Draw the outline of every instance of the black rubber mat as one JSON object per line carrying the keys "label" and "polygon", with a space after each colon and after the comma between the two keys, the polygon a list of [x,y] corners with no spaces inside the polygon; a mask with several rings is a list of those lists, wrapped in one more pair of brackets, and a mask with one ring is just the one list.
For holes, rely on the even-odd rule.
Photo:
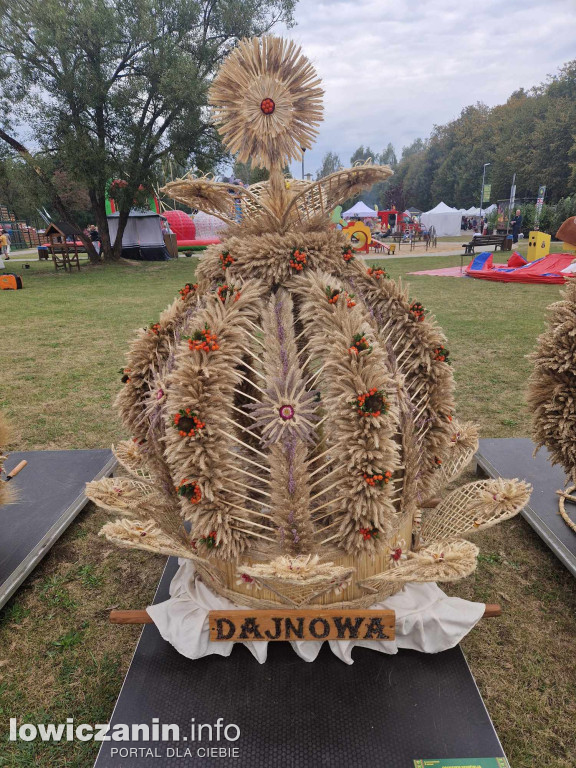
{"label": "black rubber mat", "polygon": [[[524,479],[533,485],[533,491],[529,502],[522,514],[532,527],[570,571],[576,577],[576,535],[564,522],[558,512],[558,498],[556,491],[565,488],[565,473],[561,467],[551,465],[548,459],[549,455],[547,449],[540,449],[534,458],[534,444],[529,438],[510,438],[506,439],[481,439],[476,458],[479,468],[490,477],[503,477]],[[567,501],[566,507],[569,512],[574,510],[574,505]]]}
{"label": "black rubber mat", "polygon": [[0,507],[0,608],[4,604],[33,569],[77,515],[87,502],[84,492],[86,482],[110,474],[117,463],[110,450],[71,450],[67,451],[36,451],[11,453],[4,466],[7,473],[23,459],[28,460],[28,466],[10,482],[17,492],[17,502]]}
{"label": "black rubber mat", "polygon": [[[172,768],[176,766],[236,766],[240,768],[304,768],[326,766],[332,768],[413,768],[413,760],[427,758],[482,758],[503,756],[502,748],[461,650],[457,648],[433,656],[404,650],[394,657],[363,649],[353,651],[354,665],[348,666],[336,658],[325,644],[318,659],[310,664],[300,659],[287,643],[269,643],[267,663],[259,665],[246,648],[236,646],[230,658],[213,656],[195,661],[187,660],[162,639],[153,624],[145,626],[113,714],[111,725],[151,724],[154,717],[162,724],[177,724],[188,740],[156,742],[104,742],[94,768]],[[193,717],[196,724],[215,724],[219,718],[240,728],[240,737],[234,741],[207,741],[208,729],[204,729],[202,741],[192,741],[190,724]],[[208,747],[237,747],[239,757],[203,757],[196,750]],[[161,581],[155,602],[168,598],[168,585],[177,567],[171,558]],[[131,757],[112,750],[143,750]],[[235,736],[235,729],[230,729],[228,736]]]}

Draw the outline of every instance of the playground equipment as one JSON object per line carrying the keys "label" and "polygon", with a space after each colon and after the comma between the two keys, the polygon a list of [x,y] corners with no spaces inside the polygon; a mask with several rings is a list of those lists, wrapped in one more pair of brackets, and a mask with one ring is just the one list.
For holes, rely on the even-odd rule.
{"label": "playground equipment", "polygon": [[217,244],[220,242],[219,238],[198,238],[196,226],[191,216],[180,210],[165,210],[162,215],[168,221],[170,228],[176,235],[178,251],[199,251],[204,250],[210,245]]}
{"label": "playground equipment", "polygon": [[562,273],[572,262],[574,258],[574,253],[549,254],[535,261],[527,262],[518,254],[514,252],[510,258],[507,264],[494,264],[492,252],[484,252],[477,255],[464,271],[470,277],[493,281],[508,282],[555,284],[563,284],[566,280],[566,274]]}
{"label": "playground equipment", "polygon": [[369,247],[372,241],[371,231],[367,225],[360,221],[352,221],[349,224],[342,228],[342,232],[349,241],[350,245],[355,251],[367,253],[369,252]]}
{"label": "playground equipment", "polygon": [[551,237],[550,235],[539,231],[530,231],[529,234],[527,261],[529,262],[533,262],[541,258],[545,255],[550,253]]}

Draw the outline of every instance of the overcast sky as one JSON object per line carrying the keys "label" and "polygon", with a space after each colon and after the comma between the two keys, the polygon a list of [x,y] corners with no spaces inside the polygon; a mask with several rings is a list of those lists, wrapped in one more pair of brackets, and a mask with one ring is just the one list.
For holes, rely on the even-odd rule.
{"label": "overcast sky", "polygon": [[[402,148],[418,137],[427,138],[435,124],[443,124],[457,117],[464,106],[480,101],[492,106],[504,102],[513,91],[521,87],[528,88],[541,82],[562,64],[576,57],[575,30],[576,0],[413,0],[409,2],[402,0],[299,0],[295,12],[296,26],[289,30],[277,28],[274,32],[289,36],[298,42],[315,66],[323,82],[325,114],[316,146],[305,154],[305,171],[316,172],[326,151],[336,151],[346,166],[351,154],[361,144],[368,145],[377,153],[392,141],[399,157]],[[301,176],[300,164],[293,164],[294,176]]]}

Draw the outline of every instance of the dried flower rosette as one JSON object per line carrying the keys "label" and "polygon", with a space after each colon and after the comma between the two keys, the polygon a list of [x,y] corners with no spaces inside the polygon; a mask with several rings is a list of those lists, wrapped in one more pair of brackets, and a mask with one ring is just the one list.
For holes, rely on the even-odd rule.
{"label": "dried flower rosette", "polygon": [[239,162],[248,162],[265,167],[281,167],[301,157],[302,149],[309,149],[317,132],[315,127],[321,121],[323,109],[321,104],[322,90],[314,68],[293,42],[268,36],[261,39],[242,40],[227,58],[213,82],[209,101],[215,109],[215,118],[224,143],[232,154],[237,154]]}

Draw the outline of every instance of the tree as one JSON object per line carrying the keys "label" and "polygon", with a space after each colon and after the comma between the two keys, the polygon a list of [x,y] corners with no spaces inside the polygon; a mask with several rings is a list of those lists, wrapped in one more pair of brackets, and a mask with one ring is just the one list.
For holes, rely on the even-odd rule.
{"label": "tree", "polygon": [[395,150],[393,145],[389,142],[387,146],[377,158],[378,163],[382,165],[389,165],[393,170],[398,166],[398,162]]}
{"label": "tree", "polygon": [[267,169],[258,166],[254,167],[249,163],[243,163],[236,161],[233,168],[233,173],[234,177],[240,179],[244,184],[251,185],[262,181],[266,181],[269,177],[269,172]]}
{"label": "tree", "polygon": [[[4,98],[16,107],[16,116],[42,151],[57,158],[59,168],[87,190],[101,238],[104,258],[116,258],[120,255],[122,236],[133,201],[140,188],[152,190],[157,168],[163,159],[171,157],[179,164],[192,164],[200,170],[212,169],[222,157],[222,149],[205,107],[210,79],[219,62],[241,37],[264,33],[280,20],[290,25],[296,0],[132,0],[126,3],[110,3],[105,0],[0,0],[3,22],[11,31],[0,40],[3,68],[0,74]],[[116,241],[110,244],[105,209],[107,187],[114,178],[127,183],[115,200],[121,213]],[[40,167],[36,168],[40,180],[49,190],[53,204],[64,219],[74,218]],[[9,132],[10,125],[0,123],[0,136],[34,167],[35,157]]]}
{"label": "tree", "polygon": [[352,167],[355,163],[359,162],[363,163],[370,159],[374,160],[377,156],[368,145],[365,149],[363,144],[357,148],[350,158],[350,163]]}
{"label": "tree", "polygon": [[329,151],[323,156],[321,168],[316,171],[316,179],[318,180],[338,171],[342,166],[339,156],[335,153]]}

